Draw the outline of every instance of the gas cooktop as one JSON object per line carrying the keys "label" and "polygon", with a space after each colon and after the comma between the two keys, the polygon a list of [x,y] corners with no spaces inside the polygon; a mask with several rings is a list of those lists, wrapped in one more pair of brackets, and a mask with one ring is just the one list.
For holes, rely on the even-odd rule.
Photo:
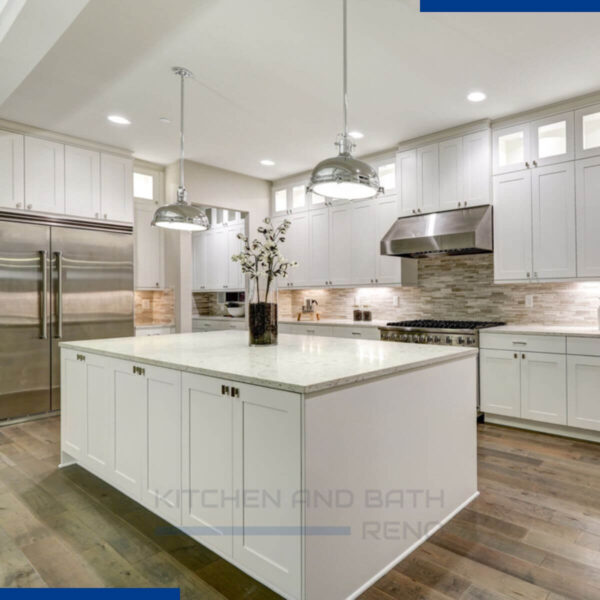
{"label": "gas cooktop", "polygon": [[504,325],[506,323],[489,321],[473,321],[445,320],[426,319],[422,320],[411,320],[396,322],[388,322],[387,327],[394,327],[443,330],[452,329],[469,330],[473,330]]}

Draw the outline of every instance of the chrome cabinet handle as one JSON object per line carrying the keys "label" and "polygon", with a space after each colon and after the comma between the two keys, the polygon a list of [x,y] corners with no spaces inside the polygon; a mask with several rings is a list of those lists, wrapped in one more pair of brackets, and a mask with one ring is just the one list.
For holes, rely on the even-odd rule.
{"label": "chrome cabinet handle", "polygon": [[537,165],[537,161],[534,160],[533,162],[533,166],[537,166],[535,167],[539,166]]}
{"label": "chrome cabinet handle", "polygon": [[530,166],[529,162],[525,162],[525,164],[526,168],[530,168]]}
{"label": "chrome cabinet handle", "polygon": [[48,254],[46,250],[39,250],[42,272],[42,291],[41,314],[41,323],[40,321],[41,328],[40,339],[48,339],[48,308],[47,304],[48,286],[48,276],[47,269],[48,271],[47,262]]}
{"label": "chrome cabinet handle", "polygon": [[62,252],[58,251],[54,253],[57,261],[57,333],[55,337],[60,339],[63,335],[63,271]]}

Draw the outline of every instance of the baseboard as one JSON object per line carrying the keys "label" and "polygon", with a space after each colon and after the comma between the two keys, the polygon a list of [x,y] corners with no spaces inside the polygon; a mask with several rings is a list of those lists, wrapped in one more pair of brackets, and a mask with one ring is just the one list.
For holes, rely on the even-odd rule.
{"label": "baseboard", "polygon": [[374,576],[362,585],[362,586],[346,597],[346,600],[354,600],[374,584],[378,580],[414,551],[468,505],[479,496],[479,491],[476,492],[455,509],[434,527],[434,528],[413,544]]}
{"label": "baseboard", "polygon": [[519,429],[527,430],[550,434],[565,437],[600,443],[600,432],[591,431],[567,426],[540,422],[517,418],[491,414],[486,413],[484,417],[484,422],[487,423],[501,425]]}

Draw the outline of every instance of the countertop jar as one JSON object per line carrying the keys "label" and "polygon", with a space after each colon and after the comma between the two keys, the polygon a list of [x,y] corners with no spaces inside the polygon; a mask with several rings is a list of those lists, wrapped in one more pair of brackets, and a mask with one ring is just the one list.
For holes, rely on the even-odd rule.
{"label": "countertop jar", "polygon": [[353,313],[353,320],[356,321],[362,321],[363,319],[363,311],[359,308],[354,308]]}

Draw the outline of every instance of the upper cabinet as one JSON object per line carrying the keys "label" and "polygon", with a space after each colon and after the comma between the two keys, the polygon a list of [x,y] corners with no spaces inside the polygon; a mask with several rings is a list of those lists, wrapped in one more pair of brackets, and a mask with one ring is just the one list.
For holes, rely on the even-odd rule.
{"label": "upper cabinet", "polygon": [[585,158],[600,155],[600,104],[596,104],[576,111],[575,112],[575,130],[576,158]]}
{"label": "upper cabinet", "polygon": [[306,211],[312,204],[323,204],[325,199],[316,195],[313,200],[312,194],[306,192],[306,185],[301,182],[274,189],[272,195],[272,208],[271,213],[275,216],[292,215],[290,214]]}
{"label": "upper cabinet", "polygon": [[164,287],[164,241],[162,229],[151,225],[155,211],[158,207],[158,201],[136,200],[134,217],[135,257],[135,289],[159,289]]}
{"label": "upper cabinet", "polygon": [[478,131],[405,150],[398,153],[396,159],[397,194],[400,208],[400,217],[480,205],[489,204],[491,195],[490,132],[487,127]]}
{"label": "upper cabinet", "polygon": [[100,153],[76,147],[66,146],[65,151],[65,213],[69,215],[91,218],[100,218]]}
{"label": "upper cabinet", "polygon": [[63,144],[33,137],[25,136],[25,208],[32,211],[65,214],[65,149]]}
{"label": "upper cabinet", "polygon": [[22,209],[24,201],[24,139],[23,135],[0,131],[0,207]]}
{"label": "upper cabinet", "polygon": [[493,168],[494,174],[500,174],[525,169],[531,167],[530,146],[530,134],[529,123],[520,125],[498,129],[493,131],[492,137],[493,149]]}
{"label": "upper cabinet", "polygon": [[131,222],[133,217],[133,167],[132,160],[128,158],[102,153],[101,158],[101,217],[106,220],[126,222]]}

